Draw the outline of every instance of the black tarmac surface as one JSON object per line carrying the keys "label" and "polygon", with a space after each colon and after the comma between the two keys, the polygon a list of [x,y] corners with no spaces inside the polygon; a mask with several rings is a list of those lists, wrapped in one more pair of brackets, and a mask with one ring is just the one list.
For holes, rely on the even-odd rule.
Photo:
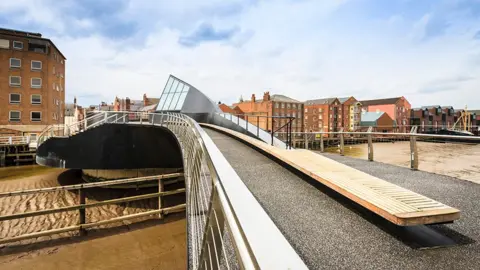
{"label": "black tarmac surface", "polygon": [[405,228],[396,226],[354,204],[307,177],[289,170],[284,166],[239,141],[212,130],[205,129],[229,162],[308,266],[312,269],[480,269],[480,185],[446,176],[411,170],[395,166],[334,155],[324,155],[338,161],[461,210],[462,218],[453,224],[424,226]]}

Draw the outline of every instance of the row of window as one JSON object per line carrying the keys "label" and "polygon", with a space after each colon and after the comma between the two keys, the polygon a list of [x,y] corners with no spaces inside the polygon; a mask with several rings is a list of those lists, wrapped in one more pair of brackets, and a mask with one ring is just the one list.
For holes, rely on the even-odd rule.
{"label": "row of window", "polygon": [[[280,106],[282,109],[286,107],[288,109],[292,108],[295,109],[297,108],[297,104],[295,103],[289,104],[291,103],[275,103],[275,107],[277,110]],[[298,106],[299,110],[301,107],[300,103]]]}
{"label": "row of window", "polygon": [[[20,104],[21,100],[21,94],[15,93],[11,93],[9,97],[9,103],[12,104]],[[42,102],[42,96],[39,94],[32,94],[31,97],[31,104],[36,105],[41,104]]]}
{"label": "row of window", "polygon": [[[13,111],[9,111],[9,121],[12,122],[20,122],[21,120],[21,112],[12,110]],[[31,111],[30,114],[30,120],[33,122],[40,122],[42,119],[42,112],[38,111]],[[57,121],[58,117],[57,113],[53,113],[53,119]],[[61,112],[60,117],[63,117],[63,113],[62,114]]]}
{"label": "row of window", "polygon": [[[9,85],[15,87],[20,87],[21,85],[22,80],[21,76],[9,76]],[[42,86],[42,78],[34,77],[32,77],[31,80],[31,88],[41,88]]]}
{"label": "row of window", "polygon": [[[10,58],[10,68],[20,68],[22,64],[22,63],[21,59],[15,58]],[[42,62],[40,61],[35,60],[31,60],[31,70],[38,71],[38,70],[42,70]]]}

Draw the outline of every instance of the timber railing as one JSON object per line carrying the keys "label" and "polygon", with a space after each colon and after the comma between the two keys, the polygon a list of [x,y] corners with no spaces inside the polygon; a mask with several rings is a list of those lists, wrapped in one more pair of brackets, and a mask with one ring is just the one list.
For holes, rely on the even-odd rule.
{"label": "timber railing", "polygon": [[[182,177],[183,173],[173,173],[169,174],[107,181],[44,188],[36,189],[12,191],[0,193],[0,198],[35,194],[58,191],[62,190],[76,192],[78,204],[56,208],[39,210],[0,216],[0,222],[5,221],[64,212],[75,211],[79,212],[79,219],[76,225],[69,226],[62,228],[47,230],[31,233],[18,235],[13,237],[0,238],[0,244],[35,238],[73,231],[79,231],[82,235],[86,229],[120,221],[156,215],[160,218],[165,214],[177,212],[185,210],[185,204],[180,204],[170,207],[163,207],[162,198],[166,196],[182,193],[186,193],[184,188],[174,190],[164,191],[164,186],[177,181],[164,181],[167,179]],[[104,220],[93,222],[88,222],[86,218],[86,209],[106,205],[149,199],[151,198],[158,198],[158,209],[134,214],[126,215]],[[86,193],[88,189],[98,187],[111,187],[116,185],[133,184],[141,183],[148,181],[158,181],[159,190],[155,193],[146,194],[135,196],[107,200],[98,202],[86,203]]]}
{"label": "timber railing", "polygon": [[[42,135],[39,141],[39,146],[51,137],[72,135],[105,124],[132,124],[151,125],[166,128],[175,135],[180,145],[183,154],[186,200],[189,269],[260,269],[307,269],[304,263],[279,230],[207,134],[195,120],[183,114],[177,113],[115,112],[97,112],[82,122],[83,130],[72,132],[72,128],[65,128],[53,127]],[[61,130],[57,134],[54,130]]]}
{"label": "timber railing", "polygon": [[447,143],[466,144],[470,145],[475,144],[480,144],[480,136],[451,135],[431,134],[417,133],[417,128],[415,125],[409,133],[385,132],[374,132],[371,128],[364,132],[360,132],[356,131],[352,132],[343,131],[331,132],[295,132],[293,133],[302,136],[302,140],[294,141],[293,144],[297,147],[308,149],[317,149],[321,152],[325,152],[327,147],[336,147],[341,156],[345,155],[345,145],[351,145],[361,143],[367,143],[367,158],[370,162],[374,160],[374,143],[379,142],[383,143],[388,142],[392,143],[402,141],[410,141],[410,147],[409,151],[410,161],[410,168],[417,171],[419,167],[419,153],[417,141],[437,143]]}

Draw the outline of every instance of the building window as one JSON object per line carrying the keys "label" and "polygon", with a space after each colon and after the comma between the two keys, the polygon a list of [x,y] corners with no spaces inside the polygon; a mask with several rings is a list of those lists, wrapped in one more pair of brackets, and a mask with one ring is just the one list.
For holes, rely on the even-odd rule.
{"label": "building window", "polygon": [[57,120],[57,114],[55,113],[53,113],[53,120]]}
{"label": "building window", "polygon": [[308,119],[308,116],[305,116],[305,119]]}
{"label": "building window", "polygon": [[9,99],[10,104],[20,104],[21,99],[21,95],[16,93],[12,93],[8,96],[10,96]]}
{"label": "building window", "polygon": [[10,86],[21,86],[21,77],[19,76],[10,76],[9,78],[9,82]]}
{"label": "building window", "polygon": [[41,104],[41,95],[37,94],[33,94],[32,96],[31,94],[31,104]]}
{"label": "building window", "polygon": [[284,109],[285,107],[285,103],[281,103],[281,108]]}
{"label": "building window", "polygon": [[33,122],[37,122],[41,121],[41,112],[32,111],[31,114],[31,121]]}
{"label": "building window", "polygon": [[296,104],[292,104],[292,108],[296,109]]}
{"label": "building window", "polygon": [[42,83],[42,79],[40,78],[31,78],[31,87],[34,88],[41,88]]}
{"label": "building window", "polygon": [[305,112],[308,113],[308,108],[305,108]]}
{"label": "building window", "polygon": [[55,71],[55,67],[54,65],[52,69],[53,73],[53,74],[57,73]]}
{"label": "building window", "polygon": [[40,61],[36,61],[32,60],[31,63],[31,69],[34,70],[41,70],[42,68],[42,62]]}
{"label": "building window", "polygon": [[10,111],[9,114],[9,121],[14,122],[19,122],[20,120],[21,112],[19,111]]}
{"label": "building window", "polygon": [[60,91],[60,88],[58,84],[56,86],[56,90],[59,91]]}
{"label": "building window", "polygon": [[17,41],[13,41],[13,47],[14,49],[23,50],[23,42]]}
{"label": "building window", "polygon": [[291,107],[289,103],[287,105],[287,109],[291,109],[289,108]]}
{"label": "building window", "polygon": [[275,103],[275,108],[277,108],[278,110],[279,106],[278,103]]}
{"label": "building window", "polygon": [[323,115],[319,115],[319,119],[323,119]]}
{"label": "building window", "polygon": [[20,68],[21,66],[21,60],[16,58],[10,58],[10,68]]}
{"label": "building window", "polygon": [[55,90],[56,89],[56,85],[54,81],[52,85],[53,86],[53,90]]}

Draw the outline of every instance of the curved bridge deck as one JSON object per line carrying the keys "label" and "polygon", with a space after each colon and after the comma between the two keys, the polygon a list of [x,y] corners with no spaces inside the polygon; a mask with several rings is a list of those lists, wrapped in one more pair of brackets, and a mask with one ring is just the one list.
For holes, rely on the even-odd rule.
{"label": "curved bridge deck", "polygon": [[[440,176],[421,172],[417,176],[399,183],[398,173],[390,175],[384,170],[371,171],[371,174],[413,190],[416,182],[435,191],[432,197],[440,199],[447,198],[446,203],[456,202],[452,204],[468,213],[458,223],[448,227],[443,225],[404,227],[397,226],[348,201],[329,189],[301,174],[287,169],[275,161],[249,146],[226,135],[207,128],[206,131],[235,170],[302,258],[311,269],[388,269],[408,269],[431,268],[443,269],[460,268],[474,268],[480,261],[478,254],[480,247],[476,241],[480,240],[480,219],[479,210],[474,210],[468,199],[474,200],[476,194],[480,194],[480,187],[467,182],[461,184],[462,190],[467,191],[463,196],[465,200],[452,200],[448,190],[438,189],[438,183],[432,180]],[[412,248],[433,247],[438,245],[451,247],[426,251]],[[397,168],[407,173],[411,174],[409,169]],[[469,210],[475,211],[476,215],[468,215]],[[457,182],[455,178],[447,180]],[[466,243],[470,245],[457,245]]]}

